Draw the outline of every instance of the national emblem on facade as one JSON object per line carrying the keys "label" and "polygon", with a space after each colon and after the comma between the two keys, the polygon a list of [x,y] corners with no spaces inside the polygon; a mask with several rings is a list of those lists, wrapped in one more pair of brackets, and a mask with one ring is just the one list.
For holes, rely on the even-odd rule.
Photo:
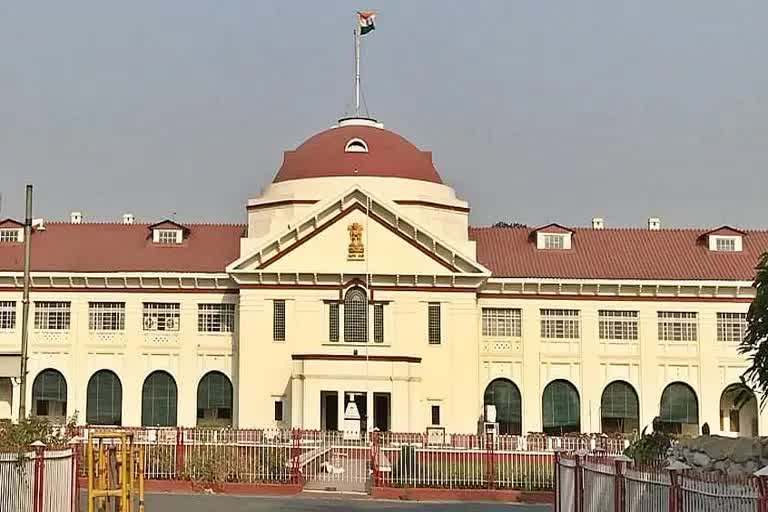
{"label": "national emblem on facade", "polygon": [[363,260],[365,257],[365,251],[362,239],[363,227],[360,223],[354,222],[348,226],[348,229],[350,241],[348,247],[348,259],[353,260]]}

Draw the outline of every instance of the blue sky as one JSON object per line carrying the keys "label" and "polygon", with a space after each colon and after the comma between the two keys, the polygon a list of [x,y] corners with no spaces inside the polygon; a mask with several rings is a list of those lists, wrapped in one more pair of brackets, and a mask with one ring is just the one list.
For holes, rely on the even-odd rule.
{"label": "blue sky", "polygon": [[750,227],[767,227],[765,188],[768,122],[768,2],[757,0],[535,1],[341,1],[325,2],[165,0],[161,1],[0,1],[0,190],[3,195],[1,216],[23,217],[23,184],[36,185],[36,217],[67,218],[71,210],[83,210],[87,220],[118,220],[125,211],[149,221],[171,216],[190,221],[243,221],[245,201],[269,181],[279,166],[283,153],[345,113],[352,99],[352,31],[355,9],[378,9],[377,30],[364,39],[364,95],[370,113],[423,148],[432,150],[439,172],[473,207],[472,222],[481,225],[504,219],[536,225],[551,221],[585,226],[593,216],[604,216],[608,225],[643,225],[648,216],[660,216],[667,226],[711,226],[727,223]]}

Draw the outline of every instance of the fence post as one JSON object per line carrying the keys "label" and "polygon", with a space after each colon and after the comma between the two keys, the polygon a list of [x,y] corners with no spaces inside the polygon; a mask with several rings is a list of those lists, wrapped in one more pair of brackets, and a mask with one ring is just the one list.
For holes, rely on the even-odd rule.
{"label": "fence post", "polygon": [[768,465],[755,472],[754,475],[758,489],[758,499],[757,512],[768,512]]}
{"label": "fence post", "polygon": [[583,456],[577,453],[575,456],[574,483],[574,506],[575,512],[583,512]]}
{"label": "fence post", "polygon": [[555,500],[554,512],[561,512],[560,495],[561,497],[560,488],[560,483],[559,479],[560,471],[559,472],[560,464],[560,458],[561,456],[559,451],[554,451],[553,472],[553,486],[554,490]]}
{"label": "fence post", "polygon": [[71,512],[80,512],[79,499],[79,448],[80,438],[76,435],[68,443],[71,449],[72,457],[71,471],[72,479]]}
{"label": "fence post", "polygon": [[624,475],[627,463],[631,461],[629,457],[622,455],[614,458],[615,470],[614,493],[614,506],[615,512],[624,512],[626,499],[625,496],[625,482]]}
{"label": "fence post", "polygon": [[371,434],[371,464],[373,480],[373,486],[377,487],[381,486],[380,477],[380,470],[379,466],[380,462],[379,449],[379,439],[380,433],[377,431],[373,431]]}
{"label": "fence post", "polygon": [[296,485],[300,484],[300,457],[301,453],[300,446],[300,442],[302,435],[301,429],[291,429],[291,482]]}
{"label": "fence post", "polygon": [[486,435],[486,471],[487,489],[495,489],[495,466],[494,443],[494,438],[493,433],[488,432]]}
{"label": "fence post", "polygon": [[682,496],[680,484],[680,479],[682,472],[691,468],[687,465],[679,461],[674,461],[666,467],[670,474],[670,480],[671,484],[669,492],[669,512],[682,512]]}
{"label": "fence post", "polygon": [[44,459],[45,445],[40,441],[36,441],[30,445],[35,451],[34,469],[33,472],[34,477],[33,482],[33,512],[43,512],[44,484]]}
{"label": "fence post", "polygon": [[181,479],[184,472],[185,464],[185,452],[184,435],[184,431],[183,427],[177,427],[176,434],[175,473],[175,479]]}

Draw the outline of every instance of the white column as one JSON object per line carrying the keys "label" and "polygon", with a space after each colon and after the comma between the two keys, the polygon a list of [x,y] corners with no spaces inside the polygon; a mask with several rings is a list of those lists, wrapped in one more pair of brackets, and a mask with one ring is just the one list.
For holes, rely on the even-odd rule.
{"label": "white column", "polygon": [[19,418],[19,413],[18,409],[20,401],[20,383],[17,382],[16,379],[11,379],[12,385],[12,390],[11,413],[11,417],[14,422],[18,422]]}

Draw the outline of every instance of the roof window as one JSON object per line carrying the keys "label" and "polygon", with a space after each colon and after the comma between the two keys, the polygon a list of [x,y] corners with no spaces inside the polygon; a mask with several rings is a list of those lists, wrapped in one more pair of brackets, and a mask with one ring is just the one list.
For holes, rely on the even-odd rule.
{"label": "roof window", "polygon": [[550,224],[534,230],[537,249],[548,250],[571,250],[573,231],[558,224]]}
{"label": "roof window", "polygon": [[363,139],[357,138],[353,138],[348,141],[345,146],[345,152],[350,153],[368,153],[368,148],[367,144]]}
{"label": "roof window", "polygon": [[0,228],[0,243],[5,242],[23,242],[23,230],[20,228]]}
{"label": "roof window", "polygon": [[743,238],[747,233],[726,225],[719,228],[703,234],[701,238],[706,237],[706,242],[710,251],[725,252],[742,252]]}
{"label": "roof window", "polygon": [[153,243],[163,245],[173,245],[182,244],[185,238],[189,233],[189,229],[184,226],[169,220],[168,220],[149,226],[152,234],[152,239]]}

